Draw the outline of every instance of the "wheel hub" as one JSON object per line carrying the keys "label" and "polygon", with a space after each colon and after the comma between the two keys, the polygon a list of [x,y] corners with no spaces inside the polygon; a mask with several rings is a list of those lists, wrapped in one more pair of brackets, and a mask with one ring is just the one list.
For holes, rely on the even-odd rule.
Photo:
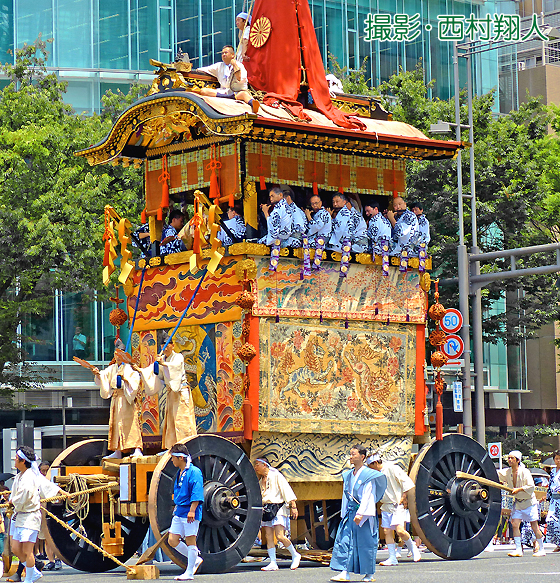
{"label": "wheel hub", "polygon": [[239,498],[235,494],[230,488],[219,482],[213,481],[209,481],[204,486],[204,509],[205,509],[203,521],[213,526],[219,526],[225,523],[234,516],[240,506]]}
{"label": "wheel hub", "polygon": [[480,486],[475,480],[452,479],[449,490],[450,494],[449,500],[454,512],[459,515],[464,516],[472,512],[477,512],[488,499],[488,491]]}

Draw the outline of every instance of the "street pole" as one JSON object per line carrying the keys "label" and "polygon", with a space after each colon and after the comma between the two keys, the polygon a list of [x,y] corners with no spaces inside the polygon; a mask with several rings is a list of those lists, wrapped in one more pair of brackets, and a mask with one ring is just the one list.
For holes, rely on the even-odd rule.
{"label": "street pole", "polygon": [[[469,265],[467,248],[465,244],[462,181],[461,150],[457,149],[457,156],[458,217],[459,221],[458,268],[459,296],[459,309],[463,317],[463,326],[461,330],[461,336],[465,347],[463,356],[464,364],[462,369],[463,385],[463,425],[465,434],[472,437],[472,410],[470,356],[470,330],[469,307]],[[456,140],[461,142],[461,130],[459,88],[459,71],[457,43],[453,42],[454,81],[455,89],[455,110]]]}
{"label": "street pole", "polygon": [[[485,448],[485,405],[484,390],[483,357],[481,289],[477,285],[474,292],[468,291],[473,294],[472,311],[473,355],[475,379],[476,437],[478,442]],[[475,166],[474,153],[473,93],[472,86],[472,68],[471,55],[467,54],[466,60],[467,68],[467,91],[469,132],[470,152],[471,223],[472,239],[471,255],[479,254],[477,230]],[[473,275],[480,275],[480,262],[473,262]]]}
{"label": "street pole", "polygon": [[64,451],[67,447],[67,443],[66,424],[66,403],[67,405],[66,398],[67,398],[65,392],[63,392],[62,397],[62,446]]}

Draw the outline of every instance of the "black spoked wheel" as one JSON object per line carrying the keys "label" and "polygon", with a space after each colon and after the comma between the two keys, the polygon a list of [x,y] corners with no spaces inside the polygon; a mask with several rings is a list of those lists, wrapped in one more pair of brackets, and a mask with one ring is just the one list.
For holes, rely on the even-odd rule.
{"label": "black spoked wheel", "polygon": [[409,495],[409,504],[412,524],[427,547],[442,558],[463,560],[476,556],[485,549],[494,536],[500,520],[501,510],[501,493],[499,489],[483,486],[473,479],[458,479],[455,472],[460,471],[498,482],[498,476],[493,463],[485,449],[477,442],[467,436],[459,434],[446,434],[442,441],[434,441],[420,451],[411,471],[411,477],[415,482],[415,488]]}
{"label": "black spoked wheel", "polygon": [[[204,498],[203,515],[197,539],[197,545],[204,559],[200,571],[208,573],[218,573],[227,571],[242,560],[252,547],[259,531],[262,513],[262,501],[258,480],[248,456],[237,446],[224,438],[211,435],[200,435],[186,441],[193,463],[202,470],[204,481]],[[167,453],[162,458],[154,472],[150,488],[149,501],[150,523],[157,538],[166,533],[171,525],[173,506],[172,498],[176,469],[171,462],[171,456]],[[179,566],[186,567],[186,558],[166,544],[164,551]]]}
{"label": "black spoked wheel", "polygon": [[[65,563],[79,570],[89,572],[102,572],[110,570],[118,566],[115,562],[105,557],[101,553],[51,518],[47,516],[47,539]],[[100,466],[102,457],[107,453],[107,440],[87,440],[73,445],[65,450],[56,458],[51,467],[51,471],[66,466]],[[49,503],[46,508],[66,524],[79,531],[98,546],[102,545],[102,511],[100,503],[90,503],[89,512],[86,518],[80,522],[75,513],[67,513],[64,504]],[[124,539],[124,553],[117,558],[123,562],[131,558],[140,546],[147,532],[149,524],[146,518],[128,517],[116,515],[115,520],[121,522],[122,535]],[[108,504],[104,506],[107,513]]]}

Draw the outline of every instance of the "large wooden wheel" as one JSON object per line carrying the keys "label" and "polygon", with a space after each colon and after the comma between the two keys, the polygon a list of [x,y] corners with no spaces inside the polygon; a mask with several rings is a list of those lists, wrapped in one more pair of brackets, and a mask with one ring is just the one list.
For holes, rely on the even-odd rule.
{"label": "large wooden wheel", "polygon": [[477,555],[485,549],[495,535],[501,516],[501,493],[499,489],[482,486],[476,481],[456,478],[457,470],[498,482],[496,469],[486,450],[477,442],[467,436],[459,434],[446,434],[441,441],[434,440],[420,451],[414,463],[410,474],[415,483],[415,487],[408,496],[412,524],[427,548],[444,559],[467,559]]}
{"label": "large wooden wheel", "polygon": [[[262,514],[262,501],[258,479],[250,461],[242,449],[226,439],[212,435],[199,435],[185,441],[194,464],[201,469],[204,479],[204,498],[203,515],[197,539],[197,545],[204,560],[200,572],[219,573],[224,572],[236,565],[245,557],[253,545],[259,531]],[[165,534],[170,528],[174,506],[172,501],[174,482],[177,470],[173,465],[170,454],[165,453],[154,471],[150,487],[149,498],[150,524],[157,539]],[[163,545],[164,552],[179,566],[186,568],[186,558],[168,545]]]}
{"label": "large wooden wheel", "polygon": [[[110,570],[117,566],[115,562],[105,557],[99,552],[49,517],[46,520],[47,530],[46,537],[56,552],[66,564],[82,571],[91,572],[102,572]],[[107,455],[107,440],[99,439],[93,439],[80,442],[71,446],[62,452],[54,461],[51,468],[66,466],[99,466],[101,474],[101,462],[103,455]],[[131,558],[141,545],[149,526],[147,519],[116,515],[115,520],[121,522],[122,535],[124,539],[124,554],[118,557],[123,563]],[[102,527],[101,504],[90,504],[89,514],[81,523],[83,529],[82,533],[96,544],[101,546],[102,538]],[[74,513],[67,514],[64,504],[48,503],[47,507],[52,513],[76,530],[80,529],[80,522]]]}

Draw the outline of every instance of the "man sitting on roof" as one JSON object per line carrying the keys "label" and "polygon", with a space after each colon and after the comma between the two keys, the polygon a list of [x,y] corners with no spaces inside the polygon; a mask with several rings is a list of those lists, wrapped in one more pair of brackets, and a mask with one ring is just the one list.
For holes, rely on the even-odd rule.
{"label": "man sitting on roof", "polygon": [[198,69],[217,78],[220,85],[220,89],[202,88],[199,95],[206,96],[228,98],[243,101],[252,107],[253,113],[257,113],[260,104],[255,98],[254,100],[248,90],[247,72],[243,64],[235,60],[235,49],[230,45],[225,45],[222,50],[222,61],[209,66]]}
{"label": "man sitting on roof", "polygon": [[411,211],[407,209],[405,201],[400,197],[393,198],[393,205],[394,211],[388,211],[387,216],[393,227],[392,244],[391,255],[401,255],[411,257],[414,253],[414,247],[418,233],[418,221],[415,214]]}
{"label": "man sitting on roof", "polygon": [[268,232],[266,236],[260,239],[258,243],[269,245],[276,245],[278,241],[280,246],[285,247],[292,232],[292,213],[290,212],[281,187],[275,184],[269,192],[270,205],[262,204],[261,209],[266,219]]}
{"label": "man sitting on roof", "polygon": [[240,202],[235,202],[233,207],[230,207],[227,212],[227,220],[223,221],[223,225],[217,235],[218,241],[219,239],[224,247],[228,247],[234,243],[242,241],[246,232],[246,226],[242,216],[242,210]]}

